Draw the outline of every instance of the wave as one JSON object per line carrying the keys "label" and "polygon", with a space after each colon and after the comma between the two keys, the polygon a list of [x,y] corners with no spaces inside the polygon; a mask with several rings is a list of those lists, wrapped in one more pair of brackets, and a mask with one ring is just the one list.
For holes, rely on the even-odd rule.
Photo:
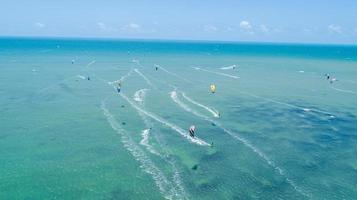
{"label": "wave", "polygon": [[181,92],[182,96],[188,101],[193,104],[205,109],[206,110],[211,113],[214,117],[218,118],[219,117],[219,113],[216,109],[212,108],[210,108],[193,100],[191,98],[187,97],[185,93],[183,92]]}
{"label": "wave", "polygon": [[234,65],[231,65],[226,67],[222,67],[219,69],[223,70],[227,70],[236,68],[237,67],[234,63]]}
{"label": "wave", "polygon": [[164,198],[169,199],[182,199],[180,194],[176,190],[172,183],[168,180],[164,174],[146,155],[135,143],[131,138],[129,134],[122,128],[109,111],[106,107],[106,100],[103,100],[101,106],[103,112],[112,128],[120,135],[125,148],[133,155],[136,160],[140,162],[141,166],[145,172],[151,175],[159,189]]}
{"label": "wave", "polygon": [[223,76],[235,79],[239,79],[240,77],[232,75],[219,72],[212,71],[204,69],[197,67],[193,67],[194,69],[203,71],[214,74]]}
{"label": "wave", "polygon": [[187,131],[184,130],[176,125],[169,122],[156,115],[145,110],[134,104],[127,96],[122,93],[120,93],[120,96],[126,100],[133,108],[147,116],[169,127],[191,142],[200,145],[207,146],[211,145],[206,142],[198,138],[193,138],[188,135]]}
{"label": "wave", "polygon": [[309,196],[296,185],[294,181],[293,181],[287,177],[286,176],[284,170],[278,166],[266,155],[263,152],[253,145],[246,139],[242,137],[237,134],[232,132],[229,130],[225,128],[219,123],[213,120],[198,113],[191,109],[185,104],[180,101],[175,93],[171,93],[171,97],[173,100],[175,102],[182,108],[188,112],[189,112],[195,115],[204,119],[205,120],[215,124],[226,133],[232,137],[243,143],[246,146],[254,152],[260,157],[269,165],[277,171],[281,176],[285,177],[286,180],[296,191],[305,196]]}

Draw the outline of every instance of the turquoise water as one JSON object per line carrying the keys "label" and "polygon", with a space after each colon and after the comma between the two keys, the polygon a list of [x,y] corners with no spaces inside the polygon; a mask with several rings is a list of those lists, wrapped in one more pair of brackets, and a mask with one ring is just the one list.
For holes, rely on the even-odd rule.
{"label": "turquoise water", "polygon": [[[1,38],[0,46],[0,199],[357,199],[357,47],[347,46],[241,43],[150,41],[33,39]],[[196,127],[196,139],[188,137],[188,129],[193,123]],[[327,72],[339,80],[330,85],[324,76]],[[122,85],[120,94],[115,90],[116,80],[121,80]],[[211,83],[218,87],[213,95],[209,90]]]}

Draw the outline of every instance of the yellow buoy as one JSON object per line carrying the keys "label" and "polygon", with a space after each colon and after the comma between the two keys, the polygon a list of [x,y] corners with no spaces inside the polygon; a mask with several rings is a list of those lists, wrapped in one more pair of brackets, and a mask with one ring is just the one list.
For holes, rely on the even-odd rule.
{"label": "yellow buoy", "polygon": [[211,84],[210,87],[212,93],[215,93],[216,89],[216,86],[213,84]]}

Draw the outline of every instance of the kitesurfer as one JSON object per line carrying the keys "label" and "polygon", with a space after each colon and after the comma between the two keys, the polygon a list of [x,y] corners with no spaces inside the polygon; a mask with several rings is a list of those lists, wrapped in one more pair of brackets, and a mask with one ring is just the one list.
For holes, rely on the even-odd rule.
{"label": "kitesurfer", "polygon": [[118,86],[115,88],[117,88],[117,92],[120,93],[121,89],[121,81],[118,81]]}
{"label": "kitesurfer", "polygon": [[216,85],[212,84],[210,86],[211,93],[215,93],[216,89]]}
{"label": "kitesurfer", "polygon": [[330,75],[329,74],[325,74],[325,75],[328,81],[330,79]]}
{"label": "kitesurfer", "polygon": [[195,136],[194,133],[195,135],[194,131],[195,133],[195,126],[193,125],[191,125],[189,129],[189,133],[192,138],[196,137]]}
{"label": "kitesurfer", "polygon": [[326,74],[325,75],[327,80],[329,80],[330,84],[335,83],[333,82],[338,81],[337,78],[330,76],[332,75]]}

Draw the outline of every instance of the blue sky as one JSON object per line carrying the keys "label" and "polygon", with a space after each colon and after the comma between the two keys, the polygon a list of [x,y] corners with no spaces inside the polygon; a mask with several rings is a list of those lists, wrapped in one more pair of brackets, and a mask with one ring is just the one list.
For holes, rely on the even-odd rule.
{"label": "blue sky", "polygon": [[85,37],[118,38],[169,39],[198,40],[249,41],[282,42],[321,43],[336,43],[357,44],[357,0],[299,0],[294,1],[282,0],[214,0],[129,0],[125,1],[117,0],[90,1],[86,0],[62,0],[58,1],[44,0],[0,0],[0,36]]}

